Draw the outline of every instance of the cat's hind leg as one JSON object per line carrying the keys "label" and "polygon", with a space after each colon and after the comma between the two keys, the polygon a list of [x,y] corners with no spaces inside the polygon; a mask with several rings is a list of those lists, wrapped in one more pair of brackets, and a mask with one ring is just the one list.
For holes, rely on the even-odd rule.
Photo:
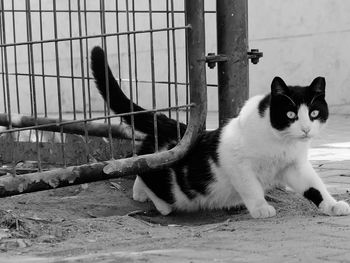
{"label": "cat's hind leg", "polygon": [[133,188],[133,198],[134,200],[140,202],[144,202],[148,200],[147,195],[145,191],[144,190],[144,184],[139,176],[137,176],[134,183]]}
{"label": "cat's hind leg", "polygon": [[[141,177],[138,176],[135,181],[134,186],[134,190],[136,187],[136,191],[133,193],[133,197],[136,201],[135,197],[140,199],[140,195],[137,194],[141,194],[141,200],[143,200],[145,196],[146,200],[148,197],[153,203],[158,211],[163,215],[167,215],[171,213],[172,211],[172,206],[156,196],[147,186],[143,181]],[[135,195],[136,192],[136,197]]]}

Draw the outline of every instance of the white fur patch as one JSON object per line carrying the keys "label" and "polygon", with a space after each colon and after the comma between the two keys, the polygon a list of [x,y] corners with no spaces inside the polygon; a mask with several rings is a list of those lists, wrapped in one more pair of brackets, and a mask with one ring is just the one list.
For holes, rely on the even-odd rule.
{"label": "white fur patch", "polygon": [[322,125],[319,120],[315,119],[317,120],[311,121],[310,118],[309,113],[309,109],[306,104],[302,104],[299,108],[298,113],[297,112],[298,119],[287,129],[288,135],[289,136],[296,139],[302,139],[307,140],[313,138],[319,134]]}
{"label": "white fur patch", "polygon": [[268,113],[262,119],[258,112],[258,104],[264,96],[257,96],[248,100],[237,118],[231,120],[224,128],[220,139],[220,143],[218,148],[219,158],[219,167],[211,160],[209,160],[212,174],[215,180],[209,186],[209,194],[205,195],[201,195],[191,200],[182,192],[175,179],[175,175],[173,175],[173,193],[176,199],[174,206],[177,209],[191,211],[201,208],[208,209],[233,207],[243,203],[242,199],[232,183],[231,177],[235,177],[236,180],[245,180],[244,168],[242,168],[242,164],[249,165],[263,188],[266,190],[282,183],[282,175],[284,170],[295,163],[300,159],[307,159],[308,144],[304,141],[287,141],[282,137],[276,135],[272,130]]}
{"label": "white fur patch", "polygon": [[242,200],[231,184],[228,178],[219,175],[222,173],[212,160],[209,160],[211,168],[211,171],[215,179],[209,186],[209,194],[203,195],[199,195],[192,199],[190,199],[182,192],[175,179],[175,174],[173,174],[173,192],[176,201],[174,206],[180,210],[190,211],[194,211],[200,209],[230,208],[237,205],[242,204]]}
{"label": "white fur patch", "polygon": [[185,210],[189,211],[201,208],[208,209],[233,207],[242,204],[242,199],[232,183],[231,176],[239,180],[245,180],[244,168],[239,168],[243,163],[250,165],[255,175],[264,189],[269,189],[276,185],[281,184],[283,171],[289,166],[296,162],[297,159],[306,158],[307,154],[308,144],[304,142],[298,142],[288,143],[273,133],[268,114],[262,119],[258,112],[258,104],[264,96],[256,96],[247,101],[240,114],[237,118],[231,120],[224,128],[220,140],[220,144],[218,148],[219,158],[219,166],[215,164],[211,159],[209,161],[214,180],[209,186],[209,194],[205,195],[201,195],[191,200],[182,192],[175,179],[175,175],[173,175],[173,191],[176,201],[174,207],[181,210]]}

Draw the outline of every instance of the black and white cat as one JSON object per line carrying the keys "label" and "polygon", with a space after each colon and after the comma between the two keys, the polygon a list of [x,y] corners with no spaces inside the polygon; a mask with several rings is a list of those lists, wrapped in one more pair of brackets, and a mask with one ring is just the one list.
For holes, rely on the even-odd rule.
{"label": "black and white cat", "polygon": [[[244,204],[253,218],[263,218],[275,216],[276,212],[274,207],[268,204],[264,196],[265,191],[277,185],[286,185],[313,202],[324,213],[330,215],[350,215],[350,207],[346,202],[335,200],[328,192],[324,184],[313,168],[308,160],[308,151],[311,139],[317,135],[328,119],[328,108],[325,98],[325,79],[321,77],[315,78],[309,87],[287,86],[281,78],[275,76],[271,85],[271,91],[268,95],[251,97],[245,104],[238,117],[231,120],[222,128],[212,131],[204,131],[199,137],[197,142],[184,158],[170,168],[162,170],[139,174],[135,181],[133,189],[133,199],[143,202],[150,199],[161,214],[166,215],[175,210],[191,211],[201,209],[228,208]],[[165,150],[174,147],[177,141],[176,122],[164,115],[157,113],[159,149]],[[153,113],[134,115],[135,129],[147,135],[138,154],[154,153],[154,136]],[[95,47],[91,54],[91,65],[98,89],[106,101],[106,87],[105,56],[104,51],[99,47]],[[108,67],[110,106],[115,113],[130,112],[130,101],[123,93]],[[186,129],[186,125],[180,124],[181,137]],[[134,104],[134,111],[145,110],[138,105]],[[123,118],[130,125],[131,119],[129,115]]]}

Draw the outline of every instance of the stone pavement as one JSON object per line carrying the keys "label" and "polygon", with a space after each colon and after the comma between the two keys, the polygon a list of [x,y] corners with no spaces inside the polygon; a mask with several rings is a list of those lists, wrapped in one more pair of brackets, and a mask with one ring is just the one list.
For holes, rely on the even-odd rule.
{"label": "stone pavement", "polygon": [[310,152],[309,158],[318,172],[325,182],[332,193],[343,193],[350,189],[350,115],[335,115],[330,117],[329,123],[319,138],[314,141],[313,146]]}

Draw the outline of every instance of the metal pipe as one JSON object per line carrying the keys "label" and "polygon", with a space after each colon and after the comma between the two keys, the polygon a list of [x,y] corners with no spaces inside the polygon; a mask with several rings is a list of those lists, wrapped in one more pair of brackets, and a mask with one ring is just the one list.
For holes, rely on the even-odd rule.
{"label": "metal pipe", "polygon": [[247,0],[221,0],[217,2],[217,54],[223,54],[227,56],[228,61],[218,63],[218,78],[219,108],[219,125],[222,126],[229,119],[237,116],[240,110],[248,96],[249,89],[248,84],[248,59],[247,55],[248,47],[248,35]]}
{"label": "metal pipe", "polygon": [[[84,16],[84,35],[88,37],[88,29],[90,28],[88,24],[88,14],[89,12],[87,8],[87,2],[88,1],[84,0],[83,5],[83,11],[80,6],[81,6],[80,1],[78,1],[78,7],[79,13],[78,17],[79,29],[79,35],[80,37],[84,37],[82,34],[82,17],[81,13],[83,12]],[[83,60],[83,49],[81,49],[81,61],[85,60],[86,68],[86,76],[89,76],[90,76],[90,72],[89,49],[89,43],[88,39],[85,39],[85,56],[86,56]],[[84,90],[86,85],[87,89],[87,94],[88,108],[89,118],[93,117],[92,116],[92,112],[91,93],[91,89],[90,78],[87,78],[87,85],[83,84]],[[82,69],[81,70],[82,76],[85,76],[84,74],[83,65],[84,63],[82,61],[81,65]],[[85,107],[84,114],[86,114],[86,106],[83,107]],[[82,48],[82,41],[80,41],[80,45]],[[86,101],[84,98],[84,103],[86,103]]]}
{"label": "metal pipe", "polygon": [[[131,43],[130,34],[127,34],[127,44],[128,64],[128,69],[129,79],[132,79],[132,67],[131,48]],[[132,143],[133,155],[136,155],[135,135],[134,116],[135,115],[131,115],[131,124],[130,122],[132,129]],[[127,0],[125,1],[126,15],[126,27],[128,33],[130,29],[129,5],[129,1]],[[129,82],[130,106],[130,112],[134,112],[133,105],[133,84],[130,80]]]}
{"label": "metal pipe", "polygon": [[[171,66],[170,47],[170,31],[168,31],[166,32],[167,38],[167,81],[168,103],[169,108],[172,104],[171,87],[172,86],[171,81],[171,71],[170,64]],[[169,5],[169,0],[166,0],[166,21],[167,27],[170,27],[170,23],[169,20],[170,16]],[[171,118],[172,118],[172,114],[170,110],[168,113],[168,117]]]}
{"label": "metal pipe", "polygon": [[[177,63],[176,43],[176,35],[174,29],[172,32],[172,43],[173,57],[173,61],[174,81],[175,101],[175,106],[178,106],[179,104],[178,88],[177,81],[178,83]],[[177,131],[177,138],[178,142],[179,142],[181,138],[180,129],[179,116],[179,112],[180,111],[176,110]],[[173,28],[175,25],[174,8],[174,0],[171,0],[171,24]]]}
{"label": "metal pipe", "polygon": [[[148,10],[135,10],[135,13],[138,14],[148,14]],[[88,8],[90,9],[86,11],[89,13],[98,13],[101,11],[98,9],[92,9]],[[163,10],[153,10],[153,13],[159,14],[163,14],[167,12]],[[216,14],[216,11],[212,10],[206,10],[205,13],[208,14]],[[175,15],[176,14],[180,14],[184,13],[184,10],[174,10]],[[124,9],[118,9],[117,12],[120,13],[126,13],[128,12]],[[23,13],[26,11],[23,9],[16,9],[16,12],[19,13]],[[114,13],[117,11],[110,9],[112,10],[108,10],[108,9],[104,11],[107,13]],[[65,10],[56,10],[57,13],[63,13],[68,12]],[[42,10],[43,13],[52,13],[52,10],[48,10]],[[32,13],[36,13],[41,12],[37,9],[33,9],[32,12]],[[72,10],[72,13],[77,13],[80,11],[76,10]],[[8,10],[4,10],[4,13],[9,12],[11,12]],[[83,0],[85,1],[87,0]],[[119,0],[115,0],[117,1]]]}
{"label": "metal pipe", "polygon": [[[137,57],[137,41],[136,34],[134,34],[133,37],[133,43],[134,61],[134,70],[135,82],[136,104],[139,104],[139,96],[138,83],[139,79],[138,76]],[[136,21],[135,4],[135,0],[132,0],[132,27],[134,32],[136,29]],[[117,60],[120,61],[120,59]],[[121,68],[119,67],[118,67],[119,69]],[[121,76],[120,73],[119,76]],[[120,80],[119,83],[121,83]],[[169,32],[168,30],[167,32]]]}
{"label": "metal pipe", "polygon": [[[33,45],[28,45],[28,58],[29,80],[31,88],[32,98],[32,108],[34,115],[34,125],[38,125],[37,119],[38,115],[37,105],[37,95],[35,77],[34,78],[35,69],[34,64]],[[30,1],[26,0],[26,9],[28,10],[26,18],[27,32],[27,39],[28,41],[32,41],[32,22]],[[38,130],[35,130],[35,136],[36,140],[35,141],[36,147],[37,157],[39,172],[41,171],[41,149],[39,145],[40,140]],[[13,124],[12,123],[9,115],[9,120],[11,126]],[[10,115],[12,111],[9,110]]]}
{"label": "metal pipe", "polygon": [[[16,93],[17,111],[19,114],[20,112],[20,101],[18,75],[17,55],[17,47],[14,47],[14,58],[13,56],[14,66],[15,79]],[[16,37],[16,30],[15,7],[14,0],[12,0],[12,18],[13,36],[13,42],[16,42],[17,38]]]}
{"label": "metal pipe", "polygon": [[[85,121],[87,117],[86,87],[85,79],[83,78],[81,80],[81,86],[83,113],[83,117]],[[80,68],[81,76],[84,77],[85,76],[84,61],[84,57],[83,52],[84,48],[82,39],[79,40],[80,60]],[[82,25],[81,4],[79,0],[77,4],[78,14],[77,18],[78,20],[78,32],[79,36],[83,36],[82,29]],[[87,130],[87,122],[84,122],[83,126],[84,130],[84,133],[85,141],[89,141],[89,134]],[[86,161],[87,159],[88,161],[90,152],[89,147],[85,144]],[[87,52],[86,54],[86,60],[87,65],[86,68],[88,72],[89,66],[88,61],[89,57]],[[86,5],[86,1],[84,1],[84,15],[86,20],[86,15],[85,11]],[[86,41],[86,48],[88,48],[88,45]],[[90,101],[89,100],[89,105],[91,105]],[[85,32],[86,34],[87,36],[87,32]],[[87,71],[87,75],[88,77],[88,73]],[[91,119],[91,115],[90,113],[90,117]]]}
{"label": "metal pipe", "polygon": [[[47,107],[47,101],[46,82],[46,77],[48,77],[45,72],[46,72],[45,67],[44,45],[44,44],[45,43],[41,43],[40,45],[41,61],[41,72],[42,72],[40,77],[42,77],[42,89],[43,93],[44,109],[45,117],[47,117],[48,110]],[[42,4],[42,0],[40,0],[39,3],[39,13],[40,25],[39,29],[40,33],[40,40],[42,41],[44,40],[44,36],[43,31],[44,31],[43,26],[43,19]],[[35,72],[32,73],[35,75],[33,75],[34,79],[39,74],[35,74]],[[15,43],[17,42],[15,41],[14,41]],[[16,74],[18,74],[17,71]],[[17,112],[20,113],[20,111]]]}
{"label": "metal pipe", "polygon": [[[76,80],[90,80],[94,79],[92,77],[84,76],[73,76],[73,77],[69,75],[60,75],[61,80],[62,79],[68,79],[70,80],[72,78]],[[123,82],[127,82],[131,81],[132,82],[144,84],[148,84],[152,83],[152,81],[144,80],[123,78],[119,78],[119,83]],[[36,73],[32,76],[44,78],[55,78],[58,76],[51,74],[44,74]],[[156,83],[154,84],[162,84],[156,86],[158,87],[162,87],[161,85],[166,85],[170,84],[171,85],[175,85],[175,81],[163,81],[159,80],[154,82]],[[26,73],[10,73],[9,71],[8,76],[28,76],[28,74]],[[184,86],[188,87],[188,81],[182,82],[178,81],[176,84],[179,86]],[[207,87],[217,88],[217,84],[213,84],[207,83]],[[4,71],[1,71],[0,74],[5,73]],[[187,100],[187,104],[189,104],[188,102]]]}
{"label": "metal pipe", "polygon": [[[62,122],[62,91],[60,75],[60,66],[58,41],[54,41],[55,59],[56,69],[57,79],[56,77],[57,89],[57,93],[58,97],[57,97],[59,121]],[[53,24],[54,38],[58,40],[58,25],[56,9],[57,11],[57,5],[56,0],[53,0]],[[61,151],[62,155],[61,157],[64,164],[66,165],[65,154],[65,147],[64,143],[62,143],[61,146]],[[64,142],[63,128],[60,125],[60,132],[61,142],[63,142]],[[31,44],[31,42],[28,43]]]}
{"label": "metal pipe", "polygon": [[[70,51],[70,71],[71,75],[70,75],[72,90],[72,101],[73,119],[76,119],[76,96],[75,87],[74,72],[74,64],[73,41],[71,40],[69,44],[70,48],[69,53]],[[68,3],[68,13],[69,33],[69,37],[72,38],[73,37],[72,20],[72,5],[71,0],[69,0]]]}
{"label": "metal pipe", "polygon": [[[101,37],[102,46],[105,52],[104,55],[104,65],[106,89],[105,114],[107,116],[111,116],[110,97],[109,77],[108,72],[108,63],[107,58],[108,54],[107,45],[107,41],[106,37]],[[100,0],[100,7],[101,11],[100,16],[100,20],[101,32],[104,33],[106,32],[106,27],[105,6],[105,2],[104,0]],[[114,149],[112,137],[111,123],[111,119],[109,118],[107,119],[106,119],[108,127],[108,132],[110,159],[114,159]]]}
{"label": "metal pipe", "polygon": [[[158,28],[151,30],[140,30],[123,32],[113,33],[99,34],[93,35],[81,36],[69,38],[70,37],[58,38],[51,39],[25,42],[21,42],[4,44],[0,44],[0,47],[22,46],[28,46],[26,45],[31,44],[52,43],[64,42],[66,41],[68,42],[72,40],[89,39],[94,39],[104,37],[123,36],[123,35],[144,34],[152,32],[156,33],[157,32],[163,32],[167,31],[176,30],[186,29],[189,27],[187,26],[181,26],[183,27],[167,28]],[[57,13],[57,10],[55,10],[55,13]]]}
{"label": "metal pipe", "polygon": [[[156,110],[157,104],[156,96],[155,81],[155,65],[154,60],[155,62],[154,55],[154,47],[153,34],[154,33],[150,32],[150,51],[151,71],[151,82],[152,102],[152,108]],[[158,152],[158,133],[157,120],[157,116],[155,113],[153,116],[154,136],[154,140],[155,152]],[[149,11],[149,25],[151,30],[153,29],[153,25],[152,6],[152,0],[148,0],[149,4],[148,3]]]}
{"label": "metal pipe", "polygon": [[0,53],[1,69],[2,83],[3,89],[2,87],[3,99],[3,108],[5,113],[7,110],[7,108],[6,103],[7,105],[6,98],[6,90],[5,88],[7,84],[6,83],[5,79],[8,78],[8,72],[9,71],[5,70],[4,56],[5,48],[2,48],[2,45],[6,43],[4,42],[3,38],[3,35],[5,35],[4,30],[5,30],[4,25],[2,21],[4,20],[4,5],[3,0],[1,0],[0,3],[0,22],[1,20],[0,27]]}

